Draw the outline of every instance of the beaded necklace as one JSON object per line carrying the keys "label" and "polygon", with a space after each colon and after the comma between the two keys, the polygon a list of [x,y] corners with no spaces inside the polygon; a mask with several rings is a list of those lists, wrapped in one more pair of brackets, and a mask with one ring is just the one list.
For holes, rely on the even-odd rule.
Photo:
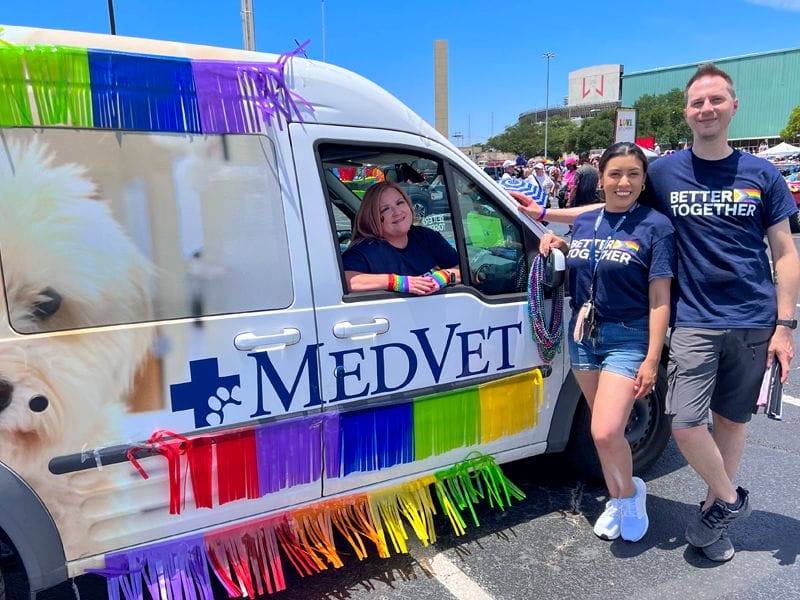
{"label": "beaded necklace", "polygon": [[555,291],[551,307],[550,324],[548,328],[544,313],[544,299],[543,284],[545,267],[543,256],[537,253],[533,260],[528,283],[528,314],[531,326],[532,336],[537,345],[540,354],[545,362],[550,363],[555,357],[559,350],[563,332],[562,324],[564,289],[562,285]]}

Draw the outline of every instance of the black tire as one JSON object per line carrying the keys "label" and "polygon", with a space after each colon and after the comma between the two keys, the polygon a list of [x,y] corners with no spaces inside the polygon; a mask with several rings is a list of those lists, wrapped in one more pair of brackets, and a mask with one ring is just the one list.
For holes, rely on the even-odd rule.
{"label": "black tire", "polygon": [[790,227],[792,233],[800,233],[800,211],[790,218]]}
{"label": "black tire", "polygon": [[[667,388],[667,377],[665,365],[659,365],[658,379],[654,391],[647,396],[635,402],[626,429],[626,437],[631,445],[634,474],[640,474],[648,470],[661,455],[668,442],[671,431],[670,419],[664,412]],[[590,431],[590,414],[585,399],[581,397],[573,423],[570,441],[565,452],[565,457],[573,471],[581,477],[594,482],[601,482],[604,477]]]}

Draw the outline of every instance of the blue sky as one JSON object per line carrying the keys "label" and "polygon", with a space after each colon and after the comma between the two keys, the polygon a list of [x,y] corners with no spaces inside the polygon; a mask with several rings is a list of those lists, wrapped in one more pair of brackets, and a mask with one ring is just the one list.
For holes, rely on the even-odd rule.
{"label": "blue sky", "polygon": [[[449,122],[451,135],[460,131],[463,143],[484,141],[516,121],[519,113],[545,105],[546,61],[540,56],[546,51],[556,53],[550,64],[550,105],[559,104],[567,94],[568,72],[588,66],[620,63],[630,72],[800,45],[800,0],[651,0],[639,3],[610,0],[559,2],[448,0],[414,0],[384,1],[325,0],[325,60],[354,71],[386,88],[429,122],[434,120],[433,79],[433,45],[436,38],[449,41]],[[242,47],[240,0],[114,0],[117,34],[232,47]],[[322,60],[322,0],[253,0],[257,51],[284,52],[310,37],[309,58]],[[0,24],[109,33],[108,0],[2,0]]]}

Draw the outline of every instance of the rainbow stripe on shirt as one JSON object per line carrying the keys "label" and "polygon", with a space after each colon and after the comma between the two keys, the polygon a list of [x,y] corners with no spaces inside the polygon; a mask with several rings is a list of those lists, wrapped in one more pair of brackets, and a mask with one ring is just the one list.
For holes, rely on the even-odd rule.
{"label": "rainbow stripe on shirt", "polygon": [[734,202],[754,203],[753,204],[761,202],[761,191],[757,189],[733,189],[734,197]]}

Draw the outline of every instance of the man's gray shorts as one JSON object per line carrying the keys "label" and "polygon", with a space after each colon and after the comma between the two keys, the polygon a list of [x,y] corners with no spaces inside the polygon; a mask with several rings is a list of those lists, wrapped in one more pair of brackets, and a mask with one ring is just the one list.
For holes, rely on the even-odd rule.
{"label": "man's gray shorts", "polygon": [[718,330],[683,327],[673,329],[670,341],[670,357],[668,369],[669,388],[666,403],[666,413],[672,415],[672,428],[688,428],[708,423],[708,409],[734,422],[745,423],[750,420],[757,401],[766,366],[767,349],[774,329],[730,329]]}

